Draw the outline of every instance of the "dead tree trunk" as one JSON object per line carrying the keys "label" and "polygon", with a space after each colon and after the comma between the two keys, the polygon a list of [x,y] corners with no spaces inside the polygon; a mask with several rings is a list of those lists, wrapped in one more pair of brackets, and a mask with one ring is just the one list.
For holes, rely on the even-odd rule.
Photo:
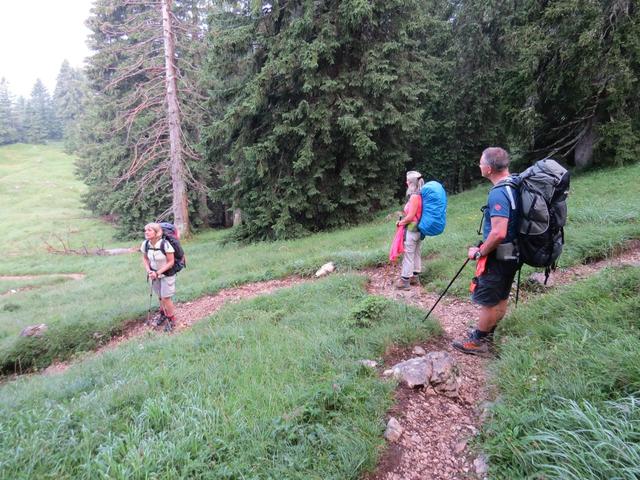
{"label": "dead tree trunk", "polygon": [[593,156],[594,144],[596,140],[596,135],[593,118],[588,120],[582,135],[576,144],[574,152],[574,161],[577,168],[584,168],[590,166],[593,160]]}
{"label": "dead tree trunk", "polygon": [[162,0],[163,35],[165,60],[165,76],[167,115],[169,131],[172,190],[173,194],[172,203],[172,208],[174,216],[174,222],[184,236],[188,236],[190,230],[186,184],[185,168],[181,135],[181,126],[177,87],[177,75],[175,63],[175,44],[171,8],[172,0]]}

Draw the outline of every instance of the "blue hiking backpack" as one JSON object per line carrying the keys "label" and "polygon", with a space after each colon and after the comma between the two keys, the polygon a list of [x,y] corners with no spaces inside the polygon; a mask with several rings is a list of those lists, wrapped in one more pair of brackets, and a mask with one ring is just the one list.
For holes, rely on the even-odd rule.
{"label": "blue hiking backpack", "polygon": [[444,187],[437,181],[430,181],[425,183],[420,192],[422,201],[422,211],[420,219],[418,223],[418,229],[423,236],[435,236],[440,234],[444,231],[446,224],[446,219],[447,197]]}

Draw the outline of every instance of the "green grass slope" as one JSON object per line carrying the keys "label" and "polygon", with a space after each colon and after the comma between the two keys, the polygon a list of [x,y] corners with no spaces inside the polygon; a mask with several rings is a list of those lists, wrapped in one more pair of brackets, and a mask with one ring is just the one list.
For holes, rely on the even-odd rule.
{"label": "green grass slope", "polygon": [[[45,367],[54,359],[65,359],[79,352],[90,350],[119,331],[127,320],[143,316],[148,306],[148,290],[138,254],[111,257],[46,254],[42,237],[55,242],[47,233],[66,238],[71,248],[126,246],[110,240],[111,228],[91,218],[80,204],[81,185],[73,176],[73,159],[54,146],[20,146],[0,147],[0,201],[10,206],[5,226],[11,233],[11,253],[0,266],[0,275],[69,273],[77,272],[86,274],[84,280],[56,283],[0,297],[0,372]],[[290,274],[310,275],[322,264],[332,259],[342,271],[386,262],[395,219],[382,216],[373,222],[354,228],[320,234],[294,241],[265,243],[247,246],[221,243],[222,232],[204,232],[185,244],[189,260],[189,267],[179,274],[177,301],[185,301],[242,283],[283,277]],[[569,224],[566,230],[567,247],[562,259],[563,264],[576,263],[588,258],[605,256],[626,240],[640,237],[640,186],[634,179],[640,177],[640,166],[634,166],[597,172],[574,179],[569,204]],[[444,287],[465,259],[466,247],[477,241],[476,229],[480,219],[479,207],[484,203],[489,185],[484,185],[476,189],[450,198],[447,229],[443,235],[428,239],[423,243],[424,278],[429,288],[438,290]],[[25,339],[17,336],[24,326],[45,322],[50,328],[40,339]],[[467,279],[460,279],[450,293],[466,295]],[[28,208],[13,209],[15,202]],[[55,187],[47,184],[55,179]]]}
{"label": "green grass slope", "polygon": [[606,270],[592,278],[560,289],[516,310],[505,321],[501,328],[501,335],[505,341],[500,350],[500,357],[494,366],[494,380],[500,393],[491,421],[485,428],[484,447],[491,457],[492,478],[503,479],[538,478],[565,480],[640,479],[640,317],[640,267],[627,267]]}
{"label": "green grass slope", "polygon": [[0,388],[0,478],[23,479],[96,479],[198,478],[223,479],[256,478],[316,479],[357,479],[366,468],[372,468],[382,443],[383,415],[391,403],[393,383],[381,381],[375,372],[357,363],[361,359],[379,359],[387,345],[425,339],[439,331],[434,323],[423,323],[423,313],[364,293],[364,277],[338,276],[226,307],[215,316],[178,335],[160,335],[132,341],[55,377],[24,378]]}

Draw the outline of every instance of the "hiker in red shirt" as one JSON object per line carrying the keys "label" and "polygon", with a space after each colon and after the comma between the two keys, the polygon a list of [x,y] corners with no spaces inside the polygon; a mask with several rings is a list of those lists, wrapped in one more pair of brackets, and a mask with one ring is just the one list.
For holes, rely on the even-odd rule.
{"label": "hiker in red shirt", "polygon": [[396,288],[403,290],[409,290],[411,285],[415,285],[419,284],[419,276],[421,272],[421,233],[418,231],[417,224],[421,217],[422,203],[420,192],[424,182],[420,173],[416,171],[409,171],[406,175],[407,194],[408,200],[404,208],[404,215],[397,223],[397,227],[405,227],[404,248],[401,276],[397,283]]}

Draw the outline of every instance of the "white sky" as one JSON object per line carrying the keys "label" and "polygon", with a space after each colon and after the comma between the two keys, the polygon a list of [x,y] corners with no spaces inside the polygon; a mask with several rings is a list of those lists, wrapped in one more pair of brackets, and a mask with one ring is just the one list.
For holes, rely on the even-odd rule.
{"label": "white sky", "polygon": [[67,59],[72,67],[77,68],[84,66],[84,59],[91,53],[85,43],[89,31],[84,25],[93,1],[88,0],[0,0],[0,78],[5,77],[9,83],[9,90],[14,97],[23,96],[28,99],[37,77],[41,79],[51,95],[55,87],[56,78],[63,60]]}

